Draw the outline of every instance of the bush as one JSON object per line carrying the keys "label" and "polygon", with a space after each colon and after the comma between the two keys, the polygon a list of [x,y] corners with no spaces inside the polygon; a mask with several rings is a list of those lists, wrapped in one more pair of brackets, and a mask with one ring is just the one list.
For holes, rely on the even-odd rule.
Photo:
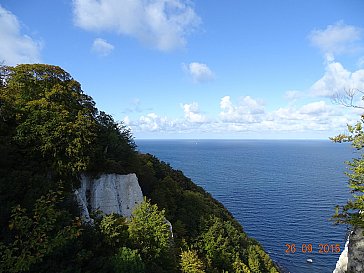
{"label": "bush", "polygon": [[120,248],[117,254],[112,258],[112,262],[111,263],[115,273],[144,273],[145,271],[145,266],[137,250],[133,250],[129,248],[125,247],[121,247],[123,248]]}

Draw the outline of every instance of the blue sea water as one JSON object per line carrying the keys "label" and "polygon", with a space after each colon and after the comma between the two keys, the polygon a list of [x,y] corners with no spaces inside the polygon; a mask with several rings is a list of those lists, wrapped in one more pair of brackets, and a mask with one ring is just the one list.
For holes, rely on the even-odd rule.
{"label": "blue sea water", "polygon": [[[343,225],[334,225],[330,220],[336,204],[344,204],[350,196],[347,184],[347,177],[343,174],[347,170],[344,162],[358,156],[348,144],[334,144],[329,141],[279,140],[136,140],[139,151],[152,154],[164,161],[170,163],[173,168],[181,170],[196,183],[209,192],[227,208],[242,225],[248,235],[258,240],[273,259],[292,273],[328,273],[333,271],[340,254],[335,252],[335,245],[339,244],[342,251],[346,242],[347,227]],[[286,253],[287,248],[286,244],[296,244],[296,253]],[[305,252],[307,245],[312,245],[312,253]],[[314,263],[307,263],[307,259],[312,259]],[[321,243],[322,249],[324,253],[319,253]]]}

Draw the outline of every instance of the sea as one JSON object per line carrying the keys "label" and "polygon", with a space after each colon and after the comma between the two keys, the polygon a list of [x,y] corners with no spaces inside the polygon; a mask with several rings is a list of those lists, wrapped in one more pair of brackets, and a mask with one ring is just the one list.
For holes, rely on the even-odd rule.
{"label": "sea", "polygon": [[241,224],[248,235],[258,240],[274,261],[288,272],[295,273],[328,273],[333,271],[347,238],[348,230],[347,225],[335,225],[331,219],[336,204],[345,204],[351,195],[347,184],[348,179],[345,173],[348,169],[344,162],[360,156],[348,143],[344,144],[333,143],[328,140],[135,140],[140,152],[153,154],[173,167],[180,170],[195,183],[202,187],[223,204]]}

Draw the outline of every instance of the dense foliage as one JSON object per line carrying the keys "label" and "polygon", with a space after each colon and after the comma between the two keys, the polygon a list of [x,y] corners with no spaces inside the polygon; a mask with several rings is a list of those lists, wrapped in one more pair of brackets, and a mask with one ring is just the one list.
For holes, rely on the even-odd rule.
{"label": "dense foliage", "polygon": [[[349,224],[353,226],[364,228],[364,154],[361,153],[360,157],[354,159],[350,162],[347,162],[350,171],[347,174],[349,181],[349,186],[351,189],[353,195],[353,199],[349,200],[343,207],[337,206],[336,211],[334,218],[338,223],[344,223]],[[349,134],[342,134],[332,138],[333,141],[338,142],[347,142],[351,143],[354,148],[358,151],[362,150],[364,146],[364,132],[363,128],[364,120],[364,115],[362,115],[361,120],[354,125],[355,126],[348,125],[348,130]]]}
{"label": "dense foliage", "polygon": [[[222,205],[180,172],[151,155],[138,153],[130,131],[122,124],[116,123],[111,116],[99,111],[91,97],[84,94],[79,83],[60,67],[36,64],[0,68],[0,221],[0,272],[126,272],[130,273],[151,272],[205,272],[209,273],[222,272],[277,272],[275,265],[257,242],[247,237],[240,225]],[[143,192],[147,199],[135,209],[130,220],[116,214],[104,215],[95,212],[93,225],[82,223],[73,196],[73,190],[79,186],[79,177],[83,172],[96,176],[101,173],[125,173],[136,172]],[[170,230],[170,225],[166,218],[173,225],[173,235]]]}
{"label": "dense foliage", "polygon": [[0,269],[7,273],[27,271],[35,264],[42,262],[43,258],[54,251],[63,247],[63,246],[79,236],[81,231],[81,223],[80,219],[76,217],[74,221],[67,224],[62,222],[65,212],[56,208],[56,203],[62,200],[62,191],[51,192],[45,196],[43,196],[36,201],[31,217],[27,215],[25,208],[21,208],[19,205],[13,208],[10,222],[9,223],[9,228],[12,232],[13,237],[11,243],[7,245],[0,243],[1,261]]}

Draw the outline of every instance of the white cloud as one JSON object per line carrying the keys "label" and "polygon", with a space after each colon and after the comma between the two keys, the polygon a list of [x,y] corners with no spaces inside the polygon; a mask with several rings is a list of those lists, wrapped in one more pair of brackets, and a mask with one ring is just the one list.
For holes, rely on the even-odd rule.
{"label": "white cloud", "polygon": [[29,36],[21,33],[21,29],[20,24],[16,16],[9,11],[4,8],[0,6],[0,62],[3,61],[8,65],[14,65],[22,63],[35,63],[40,62],[40,54],[41,46],[40,42],[35,41]]}
{"label": "white cloud", "polygon": [[197,83],[206,82],[211,80],[214,78],[214,74],[209,67],[205,64],[203,63],[193,62],[187,65],[183,63],[183,69],[188,73],[191,78],[193,82]]}
{"label": "white cloud", "polygon": [[[355,71],[351,71],[347,69],[339,62],[335,60],[335,55],[338,54],[358,52],[358,49],[363,49],[361,41],[363,30],[355,26],[346,25],[341,21],[333,25],[329,25],[325,30],[315,30],[311,32],[310,37],[312,44],[318,47],[324,53],[326,58],[324,75],[311,86],[310,90],[310,94],[314,96],[332,98],[338,94],[344,94],[346,90],[364,90],[364,69],[359,69]],[[363,65],[363,61],[360,57],[357,63],[359,68]]]}
{"label": "white cloud", "polygon": [[114,47],[113,45],[109,43],[105,40],[100,38],[96,38],[93,43],[92,46],[92,51],[101,56],[106,56],[110,54],[113,51]]}
{"label": "white cloud", "polygon": [[311,93],[315,96],[327,97],[331,97],[335,94],[339,92],[339,93],[349,89],[355,89],[364,90],[364,69],[360,69],[352,72],[344,68],[342,64],[338,62],[329,62],[326,66],[326,70],[322,78],[315,82],[311,87]]}
{"label": "white cloud", "polygon": [[207,121],[207,119],[204,115],[200,113],[199,107],[197,102],[193,102],[192,104],[186,104],[182,105],[184,111],[185,117],[185,118],[188,122],[195,123],[203,123]]}
{"label": "white cloud", "polygon": [[73,0],[75,24],[83,29],[91,31],[113,31],[123,35],[131,36],[147,44],[160,50],[170,50],[176,48],[185,46],[186,42],[186,36],[200,24],[200,19],[195,12],[190,1],[184,0]]}
{"label": "white cloud", "polygon": [[[223,137],[233,134],[237,134],[241,137],[247,136],[252,134],[256,137],[264,137],[275,136],[286,137],[286,134],[299,138],[301,134],[319,137],[329,137],[346,130],[346,124],[353,124],[357,118],[357,114],[349,111],[342,111],[341,107],[329,104],[323,101],[316,101],[308,103],[300,107],[287,106],[276,109],[269,112],[263,110],[263,106],[254,99],[250,97],[245,97],[237,104],[232,103],[229,96],[224,96],[220,102],[220,106],[223,110],[220,114],[219,118],[199,116],[198,104],[184,104],[183,108],[185,115],[183,119],[173,119],[166,117],[162,117],[154,113],[144,115],[133,121],[128,117],[124,117],[124,123],[132,128],[133,132],[142,133],[165,134],[183,135],[190,134],[197,136],[203,134],[219,136]],[[243,105],[247,108],[243,111]]]}
{"label": "white cloud", "polygon": [[286,92],[284,96],[285,99],[291,102],[293,102],[303,97],[303,93],[300,91],[294,90],[290,90]]}
{"label": "white cloud", "polygon": [[328,104],[323,101],[312,102],[299,107],[288,106],[279,108],[270,112],[265,111],[255,117],[255,122],[246,122],[243,114],[233,116],[237,113],[237,107],[232,104],[229,97],[227,96],[221,100],[220,106],[224,107],[229,109],[231,119],[227,119],[226,116],[220,116],[221,120],[217,127],[211,127],[212,132],[217,131],[221,133],[232,132],[246,133],[253,132],[259,133],[263,137],[267,134],[279,134],[292,133],[298,138],[300,133],[320,134],[321,137],[323,132],[327,132],[326,136],[332,136],[346,128],[346,124],[353,122],[350,118],[351,114],[342,112],[340,107]]}
{"label": "white cloud", "polygon": [[357,42],[361,39],[362,31],[360,28],[350,25],[346,25],[341,21],[333,25],[329,25],[326,29],[322,30],[323,29],[314,30],[310,33],[309,37],[312,44],[318,47],[324,53],[325,53],[328,59],[331,60],[335,54],[339,54],[354,51],[358,48]]}
{"label": "white cloud", "polygon": [[175,119],[165,116],[161,116],[155,113],[151,113],[132,120],[128,116],[124,118],[124,123],[132,129],[137,134],[144,134],[152,133],[159,136],[163,135],[176,136],[185,135],[196,136],[218,136],[225,137],[231,135],[242,137],[248,136],[261,137],[277,136],[285,138],[286,136],[301,137],[307,136],[316,137],[329,137],[346,130],[346,124],[353,124],[356,120],[359,114],[353,111],[343,110],[342,106],[335,105],[328,103],[323,100],[310,102],[300,106],[290,105],[269,111],[266,110],[262,102],[249,96],[242,97],[237,102],[233,102],[230,96],[225,96],[221,98],[219,106],[221,110],[218,116],[210,116],[202,115],[197,102],[186,104],[181,104],[184,116],[180,118]]}
{"label": "white cloud", "polygon": [[175,128],[176,126],[175,121],[171,120],[166,117],[163,117],[159,116],[155,113],[149,113],[146,115],[141,116],[137,122],[132,122],[128,120],[129,124],[128,125],[133,128],[134,128],[138,131],[153,131],[151,132],[160,131],[168,131]]}
{"label": "white cloud", "polygon": [[125,116],[122,121],[126,126],[129,126],[131,124],[131,120],[130,120],[129,116]]}
{"label": "white cloud", "polygon": [[[304,132],[324,131],[337,133],[345,129],[347,124],[352,122],[351,113],[347,112],[346,113],[342,112],[340,107],[332,105],[328,105],[325,101],[318,101],[316,102],[312,102],[304,105],[299,108],[291,107],[280,108],[270,113],[271,118],[270,122],[271,130],[277,131]],[[327,137],[334,135],[336,133],[328,133]]]}
{"label": "white cloud", "polygon": [[234,105],[231,101],[230,96],[226,96],[221,99],[220,103],[220,107],[222,111],[220,112],[220,116],[221,120],[225,122],[246,123],[255,123],[260,122],[265,112],[263,103],[256,100],[248,96],[241,98],[237,105]]}
{"label": "white cloud", "polygon": [[299,113],[302,114],[311,115],[315,115],[326,114],[331,113],[331,110],[329,106],[323,101],[319,101],[317,102],[313,102],[305,105],[300,108]]}
{"label": "white cloud", "polygon": [[158,115],[154,113],[150,113],[145,116],[141,116],[139,120],[140,122],[141,129],[146,129],[150,131],[154,131],[159,129],[164,122],[164,119],[157,116]]}
{"label": "white cloud", "polygon": [[203,128],[209,122],[205,116],[200,112],[199,108],[198,103],[194,102],[190,104],[181,104],[184,114],[184,118],[175,119],[169,118],[165,116],[161,116],[153,112],[141,116],[135,120],[132,120],[129,116],[125,116],[123,120],[124,124],[130,127],[135,132],[184,132]]}

